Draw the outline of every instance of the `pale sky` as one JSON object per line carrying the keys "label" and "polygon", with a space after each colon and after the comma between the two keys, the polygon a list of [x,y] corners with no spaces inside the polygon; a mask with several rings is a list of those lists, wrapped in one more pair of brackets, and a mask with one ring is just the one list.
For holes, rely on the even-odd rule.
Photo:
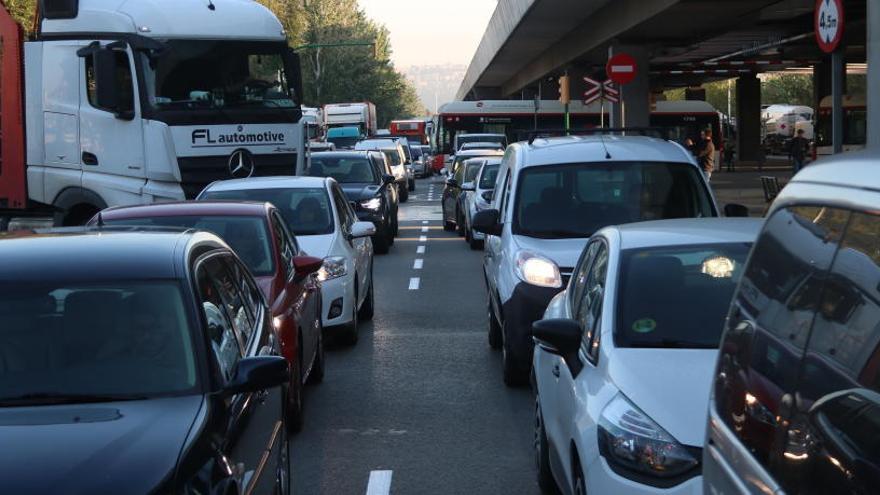
{"label": "pale sky", "polygon": [[469,64],[497,4],[497,0],[359,0],[359,4],[370,18],[385,25],[390,30],[393,53],[392,59],[396,66],[401,69],[413,65]]}

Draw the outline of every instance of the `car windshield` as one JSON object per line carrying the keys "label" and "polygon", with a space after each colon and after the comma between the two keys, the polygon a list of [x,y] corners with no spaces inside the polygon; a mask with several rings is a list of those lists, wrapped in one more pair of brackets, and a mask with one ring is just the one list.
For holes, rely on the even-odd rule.
{"label": "car windshield", "polygon": [[368,158],[360,157],[318,157],[312,156],[308,175],[316,177],[331,177],[341,184],[352,183],[362,183],[379,184],[379,178]]}
{"label": "car windshield", "polygon": [[297,105],[287,79],[287,69],[283,55],[286,45],[282,43],[208,40],[170,40],[165,42],[167,49],[142,64],[148,100],[154,111],[197,109],[261,108],[292,109]]}
{"label": "car windshield", "polygon": [[525,168],[521,173],[515,205],[513,228],[517,234],[541,238],[589,237],[601,227],[647,220],[706,217],[717,216],[697,167],[684,163],[634,162],[616,162],[556,165]]}
{"label": "car windshield", "polygon": [[190,319],[182,288],[176,281],[121,281],[97,284],[84,282],[44,283],[0,282],[0,404],[7,406],[126,400],[193,393],[197,390],[197,373]]}
{"label": "car windshield", "polygon": [[326,189],[322,188],[286,188],[252,189],[213,191],[206,191],[198,198],[204,200],[224,200],[270,202],[277,208],[287,223],[289,229],[297,236],[330,234],[334,232],[334,221]]}
{"label": "car windshield", "polygon": [[614,343],[619,347],[678,348],[716,348],[719,344],[725,319],[734,290],[741,276],[751,243],[726,243],[623,250],[621,256]]}
{"label": "car windshield", "polygon": [[410,148],[413,159],[419,159],[422,155],[423,153],[421,148],[417,146],[411,146]]}
{"label": "car windshield", "polygon": [[498,164],[486,164],[483,169],[482,174],[480,178],[479,189],[493,189],[497,178],[498,172],[500,165]]}
{"label": "car windshield", "polygon": [[334,144],[338,149],[342,149],[353,148],[357,143],[359,139],[358,137],[328,137],[327,141]]}
{"label": "car windshield", "polygon": [[386,156],[391,166],[398,166],[402,164],[401,156],[396,150],[392,149],[393,150],[381,150]]}
{"label": "car windshield", "polygon": [[466,166],[464,180],[466,182],[471,182],[475,180],[478,173],[484,162],[479,161],[474,163],[467,163]]}
{"label": "car windshield", "polygon": [[171,216],[111,219],[103,218],[104,224],[111,225],[152,226],[190,228],[211,232],[222,238],[237,254],[255,276],[271,276],[275,271],[272,246],[265,219],[257,217],[239,216],[200,216]]}

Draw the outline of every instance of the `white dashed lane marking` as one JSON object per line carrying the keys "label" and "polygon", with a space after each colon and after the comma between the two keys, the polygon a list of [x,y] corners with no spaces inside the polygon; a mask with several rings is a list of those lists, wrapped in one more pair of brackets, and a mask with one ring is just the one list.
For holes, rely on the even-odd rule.
{"label": "white dashed lane marking", "polygon": [[414,278],[410,278],[408,290],[418,290],[420,285],[420,278],[416,277],[412,277]]}
{"label": "white dashed lane marking", "polygon": [[427,236],[422,235],[422,236],[419,237],[419,242],[427,242]]}
{"label": "white dashed lane marking", "polygon": [[422,259],[416,259],[414,262],[413,268],[416,270],[420,270],[422,269],[424,264],[424,260]]}
{"label": "white dashed lane marking", "polygon": [[390,491],[393,471],[389,470],[375,470],[370,473],[366,494],[369,495],[388,495]]}
{"label": "white dashed lane marking", "polygon": [[417,247],[417,254],[424,254],[425,252],[425,248],[427,248],[423,245],[421,245]]}

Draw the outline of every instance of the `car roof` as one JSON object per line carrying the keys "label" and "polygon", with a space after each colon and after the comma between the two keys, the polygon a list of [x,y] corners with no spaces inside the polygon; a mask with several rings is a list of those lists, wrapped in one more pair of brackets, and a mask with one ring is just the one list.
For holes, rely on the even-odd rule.
{"label": "car roof", "polygon": [[177,279],[182,277],[181,271],[186,260],[178,258],[188,251],[187,244],[205,243],[214,248],[227,247],[225,243],[214,234],[192,230],[156,229],[124,229],[92,227],[93,228],[59,229],[36,233],[12,233],[0,235],[0,259],[5,260],[0,269],[0,281],[37,282],[51,280],[66,280],[84,282],[97,282],[115,280],[158,280]]}
{"label": "car roof", "polygon": [[500,150],[484,149],[478,149],[474,150],[460,150],[455,154],[456,158],[479,157],[500,157],[504,155],[504,152]]}
{"label": "car roof", "polygon": [[111,220],[131,218],[181,216],[197,215],[202,216],[243,216],[266,217],[268,211],[272,207],[270,203],[260,202],[220,201],[182,201],[180,202],[167,202],[143,205],[113,207],[103,210],[100,214],[104,220]]}
{"label": "car roof", "polygon": [[327,180],[333,180],[325,177],[289,176],[272,176],[268,177],[256,177],[241,179],[232,179],[214,182],[204,190],[213,192],[220,191],[251,190],[266,189],[301,188],[319,188],[326,187]]}
{"label": "car roof", "polygon": [[312,158],[329,157],[350,157],[365,158],[369,157],[371,152],[372,154],[376,150],[347,150],[343,151],[327,151],[310,153]]}
{"label": "car roof", "polygon": [[472,148],[479,146],[490,146],[494,148],[502,146],[501,143],[495,142],[482,142],[478,141],[476,142],[471,142],[465,143],[461,146],[463,147],[467,147]]}
{"label": "car roof", "polygon": [[690,218],[686,219],[661,220],[632,223],[604,228],[599,231],[599,235],[615,233],[619,236],[621,249],[631,249],[696,244],[741,243],[742,242],[751,243],[755,241],[763,224],[763,219],[753,218]]}
{"label": "car roof", "polygon": [[880,152],[872,150],[865,150],[854,152],[849,152],[831,157],[821,159],[805,168],[791,179],[791,183],[806,183],[819,184],[875,191],[880,191],[880,169],[877,165],[880,160]]}
{"label": "car roof", "polygon": [[539,138],[530,143],[521,142],[513,144],[524,153],[523,167],[572,163],[605,162],[660,162],[689,163],[696,167],[696,161],[692,154],[679,144],[661,139],[643,136],[591,135]]}

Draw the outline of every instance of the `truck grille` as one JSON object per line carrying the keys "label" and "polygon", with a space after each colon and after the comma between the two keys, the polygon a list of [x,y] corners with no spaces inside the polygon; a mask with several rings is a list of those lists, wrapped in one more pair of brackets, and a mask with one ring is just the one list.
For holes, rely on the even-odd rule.
{"label": "truck grille", "polygon": [[[231,179],[232,177],[228,168],[229,156],[210,156],[208,157],[179,157],[178,162],[182,181],[181,185],[187,199],[193,199],[210,183],[219,180]],[[254,160],[254,168],[253,177],[294,175],[297,158],[297,153],[282,154],[252,155]]]}

